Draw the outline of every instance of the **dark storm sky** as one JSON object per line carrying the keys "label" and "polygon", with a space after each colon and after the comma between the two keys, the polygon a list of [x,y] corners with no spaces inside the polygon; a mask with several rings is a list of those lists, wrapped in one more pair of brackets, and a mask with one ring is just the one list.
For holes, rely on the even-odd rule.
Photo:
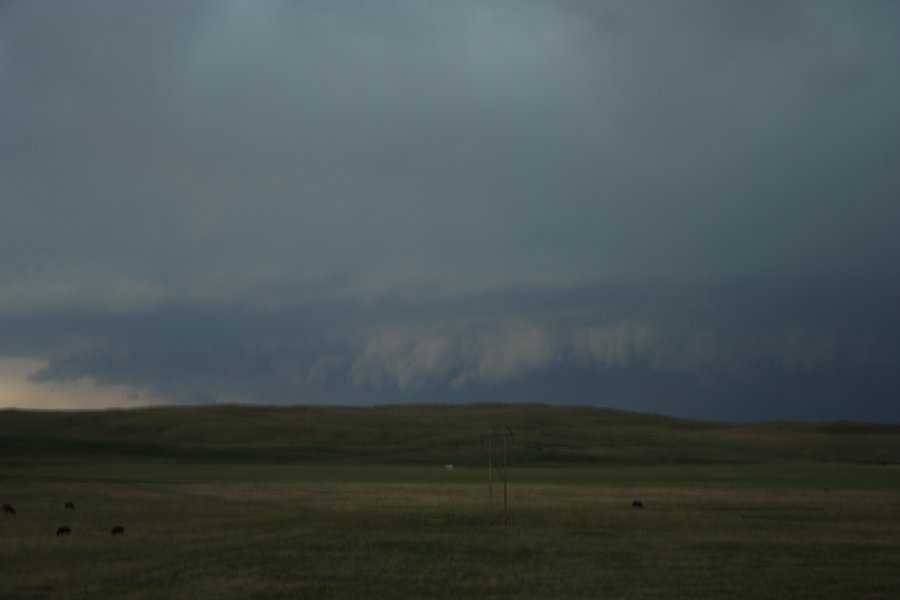
{"label": "dark storm sky", "polygon": [[98,406],[177,402],[312,402],[527,401],[593,404],[708,418],[749,419],[794,418],[900,421],[900,4],[892,1],[589,1],[173,2],[2,2],[0,10],[0,406]]}

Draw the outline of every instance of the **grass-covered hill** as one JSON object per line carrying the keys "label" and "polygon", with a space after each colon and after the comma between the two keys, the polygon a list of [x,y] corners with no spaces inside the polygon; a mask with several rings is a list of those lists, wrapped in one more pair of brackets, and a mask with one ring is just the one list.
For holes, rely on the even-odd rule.
{"label": "grass-covered hill", "polygon": [[530,404],[493,404],[489,405],[396,405],[372,407],[275,406],[191,406],[99,411],[0,411],[0,464],[99,460],[110,458],[199,461],[376,464],[482,464],[484,453],[480,439],[491,424],[508,425],[517,436],[509,459],[516,464],[598,463],[603,464],[733,463],[789,460],[900,464],[900,425],[881,425],[844,422],[813,423],[783,422],[741,424],[698,421],[588,407],[559,407]]}

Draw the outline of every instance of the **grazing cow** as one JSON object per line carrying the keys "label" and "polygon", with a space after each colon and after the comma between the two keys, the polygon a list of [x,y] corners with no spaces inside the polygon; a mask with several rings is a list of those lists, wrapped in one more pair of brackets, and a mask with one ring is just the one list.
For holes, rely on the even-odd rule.
{"label": "grazing cow", "polygon": [[643,508],[643,504],[642,501],[638,500],[634,500],[632,504],[632,507],[635,508]]}
{"label": "grazing cow", "polygon": [[75,510],[75,504],[72,502],[65,502],[65,507],[64,505],[65,510]]}
{"label": "grazing cow", "polygon": [[124,526],[120,525],[117,525],[112,528],[111,533],[113,535],[123,535],[124,533]]}
{"label": "grazing cow", "polygon": [[56,532],[57,537],[58,536],[67,535],[71,535],[71,530],[69,526],[60,526]]}
{"label": "grazing cow", "polygon": [[16,513],[15,509],[12,505],[4,503],[3,505],[2,503],[2,511],[4,515],[15,515]]}

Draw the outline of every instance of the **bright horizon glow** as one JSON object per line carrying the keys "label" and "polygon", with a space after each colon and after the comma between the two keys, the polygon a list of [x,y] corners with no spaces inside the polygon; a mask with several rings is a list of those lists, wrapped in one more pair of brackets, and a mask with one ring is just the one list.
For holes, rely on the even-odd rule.
{"label": "bright horizon glow", "polygon": [[29,375],[47,366],[47,361],[31,358],[18,358],[2,357],[0,361],[0,408],[14,408],[32,410],[84,410],[139,407],[156,404],[145,395],[137,393],[131,386],[114,384],[99,385],[91,378],[85,377],[69,382],[37,383],[29,380]]}

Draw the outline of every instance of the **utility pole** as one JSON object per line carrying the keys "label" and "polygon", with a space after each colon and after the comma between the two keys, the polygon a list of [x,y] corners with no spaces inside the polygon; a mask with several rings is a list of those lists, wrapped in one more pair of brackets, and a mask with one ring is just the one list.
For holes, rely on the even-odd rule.
{"label": "utility pole", "polygon": [[[507,524],[507,478],[509,445],[515,445],[515,436],[510,427],[505,424],[501,426],[490,425],[488,432],[481,435],[482,447],[487,447],[489,476],[488,480],[489,524],[493,526],[494,520],[493,480],[495,469],[503,485],[503,524]],[[502,460],[494,461],[494,454],[502,452]]]}

